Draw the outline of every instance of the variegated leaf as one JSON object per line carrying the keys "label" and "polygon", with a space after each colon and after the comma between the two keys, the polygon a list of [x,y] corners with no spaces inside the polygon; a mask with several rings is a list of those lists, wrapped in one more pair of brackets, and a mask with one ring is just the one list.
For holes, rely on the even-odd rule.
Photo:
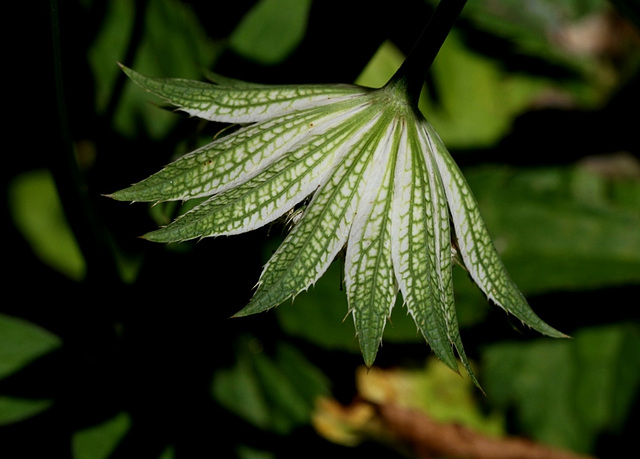
{"label": "variegated leaf", "polygon": [[398,147],[397,120],[392,120],[386,127],[374,156],[374,166],[367,178],[367,184],[356,213],[348,240],[345,259],[345,282],[349,308],[353,315],[354,323],[365,363],[370,366],[374,361],[383,336],[384,328],[396,300],[397,292],[391,254],[391,206],[396,152]]}
{"label": "variegated leaf", "polygon": [[252,84],[211,74],[212,84],[176,79],[149,78],[125,68],[128,75],[142,87],[192,115],[211,120],[234,123],[251,123],[182,157],[147,179],[111,195],[114,199],[151,202],[210,197],[167,226],[146,235],[149,240],[168,242],[251,231],[280,217],[311,196],[310,202],[298,215],[289,234],[265,266],[250,304],[235,315],[244,316],[270,309],[312,286],[346,244],[345,281],[348,302],[365,363],[371,366],[376,357],[387,321],[399,290],[410,315],[436,355],[457,372],[456,352],[473,381],[478,384],[462,344],[454,303],[452,273],[452,232],[457,238],[459,253],[468,272],[488,298],[538,331],[554,337],[566,336],[546,324],[534,313],[506,271],[494,247],[468,184],[432,127],[411,104],[402,83],[375,90],[346,85],[273,86]]}
{"label": "variegated leaf", "polygon": [[372,90],[353,85],[239,85],[232,79],[232,85],[218,85],[198,81],[174,78],[157,78],[144,76],[126,67],[121,66],[124,72],[139,86],[189,114],[206,120],[231,123],[251,123],[279,117],[286,114],[363,96]]}
{"label": "variegated leaf", "polygon": [[305,110],[246,127],[183,156],[148,178],[130,187],[112,194],[111,197],[118,200],[155,202],[159,201],[182,200],[207,196],[224,191],[247,181],[262,171],[292,149],[309,141],[310,137],[322,134],[337,123],[343,122],[362,100],[339,104],[329,113],[318,108]]}
{"label": "variegated leaf", "polygon": [[517,317],[527,325],[544,334],[555,337],[565,337],[567,336],[551,327],[535,314],[518,288],[509,276],[494,246],[473,194],[464,177],[435,131],[429,124],[425,123],[432,147],[432,151],[445,187],[457,239],[463,261],[473,280],[492,301]]}
{"label": "variegated leaf", "polygon": [[434,209],[429,186],[427,172],[421,145],[416,138],[415,126],[408,126],[404,124],[399,145],[395,177],[392,218],[393,260],[398,283],[408,310],[434,352],[443,362],[456,371],[458,367],[449,337],[444,316],[444,306],[438,291],[435,238],[433,225]]}
{"label": "variegated leaf", "polygon": [[337,163],[313,198],[301,219],[268,262],[260,278],[257,291],[250,302],[238,315],[246,315],[267,310],[309,288],[326,270],[345,243],[361,196],[364,190],[367,171],[371,166],[375,150],[380,141],[381,117],[369,114],[369,119],[365,118],[352,133],[352,144],[346,147],[343,160]]}
{"label": "variegated leaf", "polygon": [[[238,234],[258,228],[277,219],[315,191],[330,168],[340,160],[339,155],[344,154],[346,145],[352,140],[353,127],[346,118],[339,128],[325,134],[316,134],[312,136],[252,178],[244,183],[217,195],[202,203],[167,226],[146,235],[147,239],[158,242],[174,242],[203,237]],[[350,116],[357,119],[362,118],[364,107],[350,112]]]}
{"label": "variegated leaf", "polygon": [[443,313],[450,341],[454,346],[466,371],[477,386],[479,385],[465,352],[461,339],[454,300],[451,241],[450,214],[443,183],[432,153],[434,147],[426,127],[427,121],[420,115],[416,120],[417,129],[416,137],[420,139],[430,187],[431,199],[434,204],[434,213],[432,221],[435,243],[435,269],[437,276],[438,293],[441,298],[440,303],[443,308]]}

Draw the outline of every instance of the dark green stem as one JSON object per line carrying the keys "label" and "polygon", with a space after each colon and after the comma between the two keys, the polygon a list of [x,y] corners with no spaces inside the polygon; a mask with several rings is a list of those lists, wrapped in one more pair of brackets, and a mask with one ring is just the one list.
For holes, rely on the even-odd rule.
{"label": "dark green stem", "polygon": [[435,58],[457,19],[465,6],[467,0],[441,0],[436,9],[410,53],[396,73],[387,85],[403,84],[412,103],[417,104],[426,76]]}

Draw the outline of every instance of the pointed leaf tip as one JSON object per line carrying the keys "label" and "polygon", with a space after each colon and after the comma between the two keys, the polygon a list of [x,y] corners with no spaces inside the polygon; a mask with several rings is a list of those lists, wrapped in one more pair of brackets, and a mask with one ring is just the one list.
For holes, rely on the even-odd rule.
{"label": "pointed leaf tip", "polygon": [[381,341],[375,342],[370,342],[372,341],[366,342],[360,341],[360,345],[364,363],[368,369],[372,367],[376,359],[378,351],[380,347]]}

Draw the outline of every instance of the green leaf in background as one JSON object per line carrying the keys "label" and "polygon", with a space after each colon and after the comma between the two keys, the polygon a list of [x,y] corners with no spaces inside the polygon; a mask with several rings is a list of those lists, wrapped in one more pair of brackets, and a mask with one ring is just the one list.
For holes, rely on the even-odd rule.
{"label": "green leaf in background", "polygon": [[95,81],[95,94],[97,111],[103,113],[106,109],[112,96],[111,92],[119,75],[118,67],[114,64],[126,56],[127,47],[131,38],[135,9],[135,2],[124,0],[107,2],[102,27],[88,53],[88,57]]}
{"label": "green leaf in background", "polygon": [[382,87],[397,70],[402,63],[405,57],[401,50],[396,47],[391,41],[387,40],[381,45],[357,78],[354,84],[375,88]]}
{"label": "green leaf in background", "polygon": [[16,372],[32,361],[56,349],[61,346],[61,342],[58,337],[44,329],[34,324],[18,318],[3,314],[0,314],[0,379],[8,376]]}
{"label": "green leaf in background", "polygon": [[48,399],[29,399],[4,396],[0,396],[0,427],[6,425],[21,421],[37,414],[49,408],[53,403],[53,401]]}
{"label": "green leaf in background", "polygon": [[548,82],[523,74],[510,74],[501,68],[500,64],[466,48],[454,31],[450,34],[437,57],[431,70],[434,85],[437,92],[437,100],[430,97],[428,91],[423,91],[420,101],[420,109],[437,131],[448,148],[452,149],[488,147],[493,145],[508,132],[515,117],[523,112],[549,86]]}
{"label": "green leaf in background", "polygon": [[[430,98],[427,91],[423,91],[420,101],[420,109],[427,119],[435,128],[446,145],[451,149],[490,146],[500,139],[508,130],[514,118],[524,110],[546,86],[543,81],[524,75],[510,75],[503,71],[498,64],[466,48],[453,31],[448,37],[433,65],[431,72],[437,92],[437,102]],[[379,48],[356,81],[357,84],[372,87],[381,87],[394,72],[398,69],[405,57],[395,45],[388,41]]]}
{"label": "green leaf in background", "polygon": [[[567,29],[580,24],[580,20],[598,15],[610,11],[610,2],[606,0],[568,0],[564,1],[550,0],[537,0],[529,2],[524,9],[521,0],[501,0],[499,9],[488,0],[469,2],[464,11],[465,17],[471,20],[478,29],[487,31],[497,37],[501,37],[513,43],[515,49],[523,54],[543,58],[548,62],[571,66],[589,63],[594,65],[595,60],[585,59],[577,60],[563,44],[559,34]],[[589,41],[588,37],[584,36],[582,41]]]}
{"label": "green leaf in background", "polygon": [[131,421],[128,413],[120,413],[114,417],[98,425],[87,428],[77,432],[73,435],[72,442],[73,459],[108,459],[119,443],[131,426]]}
{"label": "green leaf in background", "polygon": [[[596,53],[582,52],[578,58],[569,44],[558,43],[562,33],[570,34],[590,25],[579,22],[582,18],[605,19],[610,6],[606,0],[563,2],[541,0],[530,2],[524,10],[519,0],[501,2],[500,8],[487,1],[469,2],[462,14],[479,27],[506,40],[514,46],[514,51],[533,58],[539,58],[580,75],[588,76],[583,80],[559,81],[539,75],[529,75],[523,72],[511,72],[504,69],[503,63],[484,56],[468,48],[455,30],[450,33],[432,66],[431,75],[436,93],[436,98],[423,91],[419,108],[450,149],[491,147],[508,132],[515,117],[551,95],[560,100],[585,107],[592,107],[605,99],[618,80],[603,66]],[[355,83],[379,88],[402,63],[405,55],[390,42],[384,42]]]}
{"label": "green leaf in background", "polygon": [[237,451],[239,459],[276,459],[276,456],[270,452],[258,450],[242,445],[240,445]]}
{"label": "green leaf in background", "polygon": [[475,192],[482,212],[498,248],[513,277],[525,293],[539,293],[562,289],[586,289],[640,282],[640,166],[632,157],[610,155],[596,159],[590,159],[573,166],[520,169],[504,166],[484,166],[466,170],[467,179]]}
{"label": "green leaf in background", "polygon": [[247,12],[229,38],[231,48],[236,52],[244,57],[266,65],[276,64],[284,60],[298,45],[303,38],[305,33],[308,15],[311,4],[311,0],[260,0],[252,9]]}
{"label": "green leaf in background", "polygon": [[171,446],[170,446],[166,448],[160,456],[159,459],[175,459],[175,452],[173,447]]}
{"label": "green leaf in background", "polygon": [[527,343],[504,342],[487,347],[482,353],[483,383],[491,405],[505,409],[513,408],[521,428],[538,440],[548,444],[571,449],[580,452],[591,452],[599,433],[614,433],[622,426],[640,385],[640,329],[637,324],[622,324],[582,329],[576,333],[573,341],[537,340]]}
{"label": "green leaf in background", "polygon": [[33,251],[43,262],[74,280],[81,280],[85,273],[85,262],[75,239],[66,221],[53,179],[49,171],[45,170],[34,170],[22,174],[13,179],[9,186],[8,197],[10,210],[14,222],[30,245]]}
{"label": "green leaf in background", "polygon": [[[61,346],[61,341],[57,336],[38,326],[22,319],[0,313],[0,379],[4,378],[17,372],[31,362]],[[0,426],[17,422],[32,416],[50,407],[53,402],[47,399],[31,399],[6,396],[0,396]]]}
{"label": "green leaf in background", "polygon": [[[159,75],[177,72],[187,78],[201,78],[203,68],[209,68],[223,49],[223,45],[210,39],[196,15],[186,3],[175,0],[149,0],[146,7],[144,30],[141,42],[136,49],[135,65],[146,72]],[[96,86],[96,105],[98,113],[103,113],[111,101],[116,80],[122,74],[117,64],[125,58],[132,39],[135,5],[133,0],[114,0],[107,3],[107,10],[102,28],[89,52],[89,58]],[[135,136],[140,126],[144,126],[144,134],[160,139],[177,120],[174,114],[161,110],[149,103],[148,98],[138,91],[125,88],[124,94],[119,102],[115,119],[116,129],[126,135]]]}
{"label": "green leaf in background", "polygon": [[281,343],[273,359],[266,355],[257,340],[245,337],[238,346],[237,364],[232,368],[221,370],[215,375],[212,386],[213,396],[219,403],[242,418],[261,428],[278,433],[286,433],[298,426],[308,423],[316,396],[325,394],[328,389],[328,383],[325,376],[313,366],[293,347]]}
{"label": "green leaf in background", "polygon": [[[287,302],[274,310],[279,322],[288,335],[302,338],[328,349],[339,349],[360,353],[355,333],[353,321],[348,315],[347,299],[341,287],[343,282],[341,265],[343,261],[339,260],[333,262],[325,273],[309,291],[300,293],[293,302]],[[411,322],[412,335],[417,336],[415,325]]]}

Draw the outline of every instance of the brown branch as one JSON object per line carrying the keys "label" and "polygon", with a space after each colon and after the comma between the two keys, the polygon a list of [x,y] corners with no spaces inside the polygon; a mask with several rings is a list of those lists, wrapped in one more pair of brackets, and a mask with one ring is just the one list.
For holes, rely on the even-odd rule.
{"label": "brown branch", "polygon": [[553,448],[518,437],[492,438],[459,425],[440,423],[435,421],[421,412],[405,408],[392,404],[377,405],[379,415],[385,425],[397,438],[411,445],[421,459],[440,457],[475,459],[594,459],[590,457]]}

